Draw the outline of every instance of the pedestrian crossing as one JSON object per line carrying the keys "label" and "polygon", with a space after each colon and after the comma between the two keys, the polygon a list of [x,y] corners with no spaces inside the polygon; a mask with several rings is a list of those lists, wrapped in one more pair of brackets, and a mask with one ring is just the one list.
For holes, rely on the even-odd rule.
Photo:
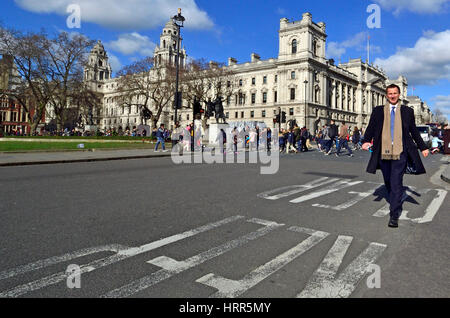
{"label": "pedestrian crossing", "polygon": [[[285,186],[263,192],[257,195],[258,198],[271,201],[284,200],[288,203],[321,209],[330,211],[343,212],[348,211],[353,207],[357,208],[358,204],[363,202],[373,196],[379,196],[379,194],[385,186],[381,183],[353,180],[345,178],[337,178],[323,177],[306,183],[302,185],[295,185]],[[407,186],[402,200],[405,202],[401,220],[409,221],[420,224],[432,222],[434,218],[440,209],[447,195],[447,191],[440,189],[418,189],[412,186]],[[408,217],[408,209],[414,207],[406,203],[409,201],[416,202],[414,209],[424,211],[422,217],[412,218]],[[389,215],[389,204],[385,204],[384,206],[372,212],[372,217],[385,217]],[[344,199],[328,198],[329,194],[336,194]],[[322,201],[332,201],[332,204],[328,203],[326,204]],[[295,198],[291,198],[298,194],[303,194]],[[338,201],[343,199],[348,200],[343,202]],[[309,209],[302,209],[303,212]]]}
{"label": "pedestrian crossing", "polygon": [[[62,286],[69,285],[70,275],[65,270],[67,264],[81,262],[86,255],[92,257],[106,252],[113,254],[84,264],[78,264],[82,290],[84,280],[101,271],[110,271],[108,277],[115,273],[110,269],[113,265],[126,260],[142,261],[142,256],[149,256],[147,263],[152,265],[149,274],[117,287],[114,279],[108,284],[112,288],[96,295],[103,298],[114,298],[133,297],[137,295],[145,295],[146,291],[158,289],[159,284],[170,284],[170,278],[186,275],[189,270],[194,269],[201,271],[191,283],[213,291],[208,297],[215,298],[229,298],[244,297],[250,291],[266,280],[272,278],[289,264],[295,262],[301,263],[306,260],[305,254],[314,249],[323,258],[318,269],[310,268],[310,281],[295,283],[290,297],[350,297],[366,275],[370,265],[375,263],[382,255],[387,245],[375,242],[366,242],[367,246],[351,263],[338,273],[344,256],[351,247],[353,237],[331,234],[324,231],[293,225],[280,224],[274,221],[254,218],[247,219],[238,215],[214,222],[137,247],[129,247],[115,244],[85,249],[41,260],[0,272],[0,298],[25,297],[31,293],[35,295],[45,288],[47,294],[52,287],[60,291]],[[266,244],[250,244],[264,239],[278,240],[284,246],[285,251],[261,264],[253,268],[239,279],[226,278],[217,268],[207,267],[208,262],[214,259],[222,259],[229,262],[234,259],[231,254],[244,250],[248,250],[245,255],[255,252],[255,248],[262,249],[257,253],[264,253],[271,247]],[[255,225],[257,229],[221,243],[182,260],[178,260],[165,254],[163,248],[176,244],[180,248],[187,249],[192,238],[203,235],[207,232],[211,234],[223,227],[239,225]],[[290,233],[296,242],[292,247],[292,242],[286,242],[277,234]],[[333,247],[324,254],[323,242],[334,241]],[[251,260],[241,256],[235,266],[240,266]],[[27,281],[27,277],[38,275],[45,275],[37,280]],[[153,251],[157,249],[163,254],[156,257]],[[11,286],[11,282],[22,281],[17,286]],[[284,269],[284,275],[295,274]],[[53,269],[54,274],[47,274]],[[67,295],[71,295],[68,288]]]}

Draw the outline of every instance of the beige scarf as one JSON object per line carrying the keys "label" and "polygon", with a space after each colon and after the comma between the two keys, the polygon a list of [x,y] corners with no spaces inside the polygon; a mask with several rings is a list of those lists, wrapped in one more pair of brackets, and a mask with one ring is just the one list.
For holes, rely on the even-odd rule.
{"label": "beige scarf", "polygon": [[394,126],[394,141],[392,145],[391,126],[391,107],[389,102],[386,102],[384,109],[384,121],[382,133],[382,145],[381,160],[399,160],[400,156],[403,151],[402,130],[401,105],[400,101],[396,107],[395,121]]}

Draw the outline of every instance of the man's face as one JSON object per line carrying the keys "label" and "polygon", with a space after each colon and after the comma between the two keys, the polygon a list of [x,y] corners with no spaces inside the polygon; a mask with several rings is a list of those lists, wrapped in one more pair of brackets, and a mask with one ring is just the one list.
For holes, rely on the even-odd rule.
{"label": "man's face", "polygon": [[400,95],[400,93],[397,88],[389,88],[387,91],[387,96],[390,103],[390,104],[395,105],[398,103]]}

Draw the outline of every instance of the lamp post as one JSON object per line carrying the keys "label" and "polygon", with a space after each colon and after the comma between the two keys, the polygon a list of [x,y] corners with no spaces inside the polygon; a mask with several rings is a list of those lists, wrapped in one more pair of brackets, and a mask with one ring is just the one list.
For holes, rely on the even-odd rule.
{"label": "lamp post", "polygon": [[185,19],[181,14],[181,8],[178,9],[178,14],[173,17],[172,20],[177,27],[178,31],[177,46],[176,67],[176,81],[175,102],[175,115],[174,122],[175,124],[178,120],[178,110],[180,107],[181,95],[179,91],[179,71],[180,49],[180,39],[181,41],[180,31],[182,26],[183,28]]}
{"label": "lamp post", "polygon": [[303,82],[305,85],[305,101],[304,118],[304,127],[306,127],[307,121],[306,117],[307,115],[307,88],[308,80],[306,80]]}

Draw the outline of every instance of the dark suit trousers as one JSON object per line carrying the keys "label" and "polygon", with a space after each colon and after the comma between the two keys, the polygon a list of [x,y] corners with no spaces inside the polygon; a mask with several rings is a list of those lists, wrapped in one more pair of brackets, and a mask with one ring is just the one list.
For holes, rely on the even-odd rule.
{"label": "dark suit trousers", "polygon": [[404,152],[400,155],[400,160],[380,160],[380,165],[382,172],[386,188],[387,188],[390,206],[390,216],[395,219],[397,219],[401,216],[402,210],[402,198],[404,193],[403,182],[403,178],[406,168],[407,162],[407,158],[406,151],[402,151]]}

